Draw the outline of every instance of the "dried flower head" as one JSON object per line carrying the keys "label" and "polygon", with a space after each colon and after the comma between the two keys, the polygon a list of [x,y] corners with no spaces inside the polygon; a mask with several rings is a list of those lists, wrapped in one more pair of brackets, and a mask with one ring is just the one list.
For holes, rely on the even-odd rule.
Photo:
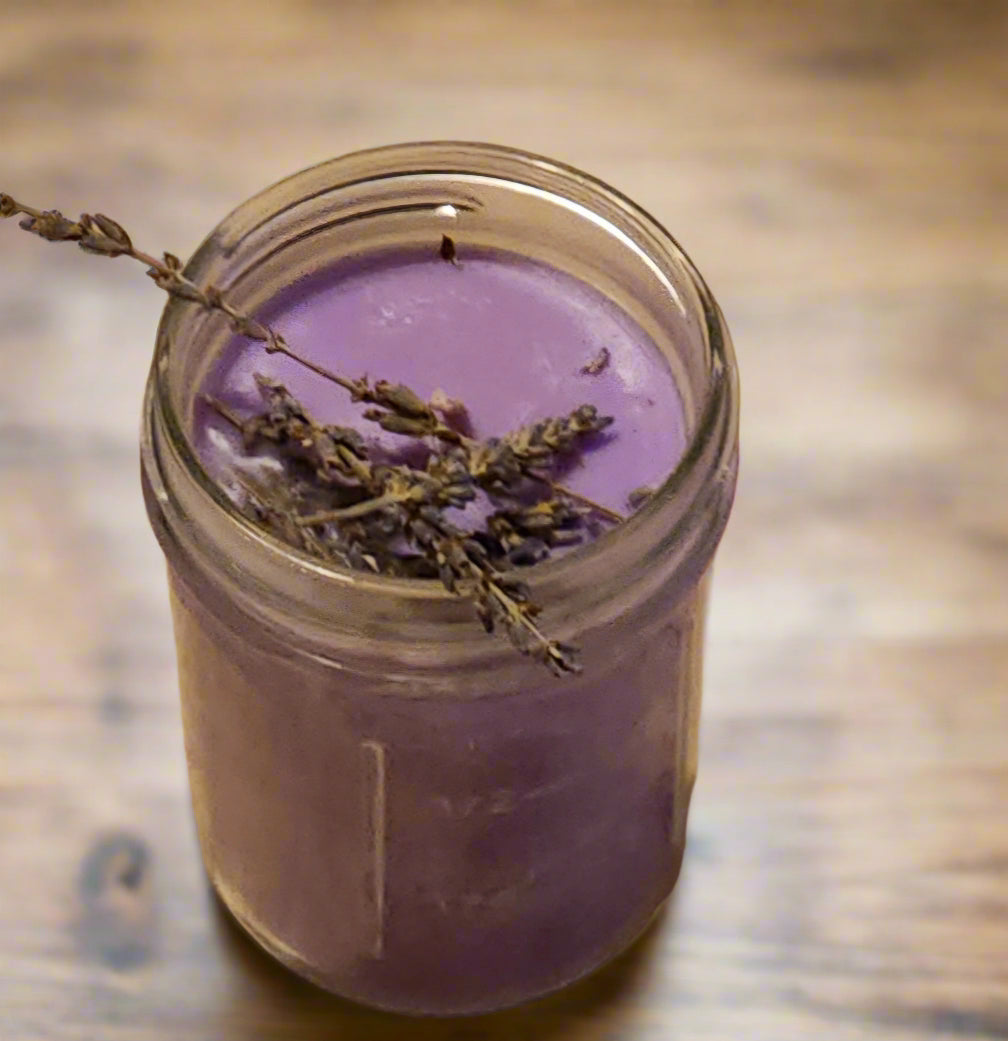
{"label": "dried flower head", "polygon": [[583,366],[579,369],[581,375],[599,375],[608,368],[611,358],[609,349],[603,346],[596,355]]}

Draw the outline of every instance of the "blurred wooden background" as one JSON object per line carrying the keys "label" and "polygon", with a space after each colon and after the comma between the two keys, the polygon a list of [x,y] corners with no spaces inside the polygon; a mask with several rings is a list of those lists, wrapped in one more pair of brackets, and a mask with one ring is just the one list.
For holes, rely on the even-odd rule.
{"label": "blurred wooden background", "polygon": [[345,1005],[276,968],[217,913],[201,875],[188,806],[162,563],[142,511],[135,453],[140,397],[161,300],[134,269],[28,239],[11,224],[0,227],[0,1031],[5,1041],[321,1041],[327,1039],[602,1041],[1008,1038],[1008,87],[1008,5],[994,1],[832,3],[486,0],[57,3],[5,0],[0,5],[0,187],[41,206],[107,210],[150,247],[187,253],[232,205],[292,170],[354,148],[430,136],[487,139],[545,152],[593,171],[640,201],[672,228],[708,278],[732,325],[743,373],[743,479],[715,578],[700,772],[685,873],[669,913],[632,953],[588,982],[531,1007],[485,1020],[413,1023]]}

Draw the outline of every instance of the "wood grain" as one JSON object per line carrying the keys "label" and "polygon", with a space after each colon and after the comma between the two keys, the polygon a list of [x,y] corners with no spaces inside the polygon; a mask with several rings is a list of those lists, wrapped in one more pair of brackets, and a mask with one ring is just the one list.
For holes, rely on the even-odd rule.
{"label": "wood grain", "polygon": [[436,0],[391,2],[47,3],[7,0],[0,14],[0,187],[48,207],[110,210],[146,245],[186,253],[231,206],[285,173],[352,148],[426,136],[490,139],[558,156],[614,182],[669,224],[705,273],[731,322],[743,372],[743,471],[735,513],[719,559],[712,604],[700,772],[685,873],[667,915],[631,953],[584,984],[525,1009],[486,1019],[412,1023],[343,1004],[280,970],[229,925],[208,894],[195,847],[187,795],[162,563],[140,506],[135,442],[141,390],[161,301],[131,269],[28,240],[9,225],[0,230],[0,1035],[7,1041],[253,1041],[414,1038],[567,1041],[1008,1039],[1008,255],[1006,251],[1008,6],[995,0],[808,4]]}

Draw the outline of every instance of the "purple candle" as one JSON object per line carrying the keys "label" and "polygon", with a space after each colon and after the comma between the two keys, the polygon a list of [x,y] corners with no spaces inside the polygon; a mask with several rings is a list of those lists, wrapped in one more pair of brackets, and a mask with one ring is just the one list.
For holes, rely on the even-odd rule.
{"label": "purple candle", "polygon": [[[224,222],[190,262],[189,274],[275,324],[300,353],[345,375],[390,379],[466,401],[475,437],[494,435],[588,402],[616,419],[563,476],[566,485],[610,508],[628,512],[627,495],[642,484],[661,486],[639,513],[590,544],[528,571],[547,629],[583,647],[584,673],[558,678],[474,626],[471,606],[431,582],[372,576],[321,564],[270,538],[239,515],[226,490],[240,453],[233,430],[199,403],[207,390],[238,413],[258,407],[253,372],[279,378],[321,418],[373,431],[342,391],[285,358],[230,334],[219,320],[175,302],[166,309],[147,398],[142,468],[150,515],[168,557],[193,804],[206,868],[223,900],[250,933],[291,968],[348,997],[403,1012],[452,1013],[508,1006],[572,981],[618,953],[645,927],[674,884],[683,852],[687,804],[695,775],[705,577],[730,507],[736,468],[736,384],[731,350],[716,306],[688,261],[657,224],[604,187],[548,162],[485,146],[427,145],[364,153],[305,172],[251,201]],[[459,267],[438,258],[437,243],[449,228],[458,245]]]}

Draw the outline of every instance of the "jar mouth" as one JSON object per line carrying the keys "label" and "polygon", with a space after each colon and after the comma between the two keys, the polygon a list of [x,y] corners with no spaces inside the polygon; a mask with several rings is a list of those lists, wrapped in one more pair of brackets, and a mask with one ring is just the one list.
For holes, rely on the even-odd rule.
{"label": "jar mouth", "polygon": [[[682,539],[703,557],[703,571],[719,539],[728,508],[700,541],[710,550],[702,553],[696,537],[684,538],[684,527],[695,528],[698,514],[709,508],[712,492],[729,506],[734,483],[737,436],[737,378],[730,338],[718,305],[688,255],[656,219],[611,186],[571,166],[532,153],[484,143],[437,141],[394,145],[351,153],[292,174],[238,206],[205,240],[186,265],[185,275],[203,285],[214,258],[232,256],[245,240],[262,233],[271,220],[337,188],[425,175],[471,177],[480,175],[520,186],[532,184],[571,200],[594,219],[607,222],[651,264],[660,255],[688,285],[696,325],[703,344],[704,389],[695,402],[683,452],[675,466],[650,498],[622,523],[562,555],[521,570],[537,598],[598,584],[598,568],[620,574],[646,568]],[[312,557],[247,519],[201,462],[177,407],[170,382],[176,331],[184,312],[193,307],[187,301],[171,298],[165,306],[159,328],[145,406],[145,471],[164,473],[164,465],[148,459],[157,424],[163,425],[165,444],[198,496],[242,536],[244,544],[285,562],[316,583],[351,585],[366,595],[440,603],[459,601],[435,579],[402,578],[359,571]],[[671,287],[670,305],[685,306]]]}

